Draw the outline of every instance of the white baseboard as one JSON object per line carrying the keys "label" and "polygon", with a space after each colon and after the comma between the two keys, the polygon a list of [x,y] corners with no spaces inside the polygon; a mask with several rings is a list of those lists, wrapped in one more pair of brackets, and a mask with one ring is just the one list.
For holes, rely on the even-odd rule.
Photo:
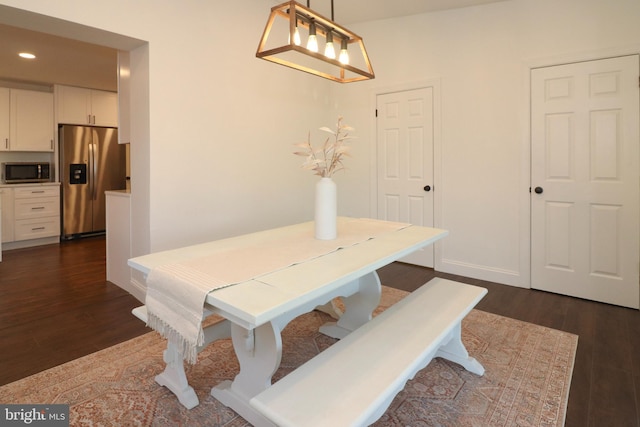
{"label": "white baseboard", "polygon": [[120,283],[116,285],[120,287],[131,294],[143,304],[144,304],[146,295],[146,286],[142,283],[133,278],[132,278],[128,284],[121,285]]}
{"label": "white baseboard", "polygon": [[441,272],[482,280],[523,288],[530,288],[519,272],[511,270],[501,269],[467,263],[446,259],[442,259],[438,264],[437,270]]}
{"label": "white baseboard", "polygon": [[9,242],[2,243],[2,251],[8,250],[19,249],[38,246],[44,245],[55,244],[60,244],[60,236],[54,236],[50,237],[26,240]]}
{"label": "white baseboard", "polygon": [[112,283],[134,296],[137,299],[143,304],[144,304],[146,294],[146,290],[145,285],[139,282],[132,278],[129,282],[124,282],[116,283],[111,280],[107,279]]}

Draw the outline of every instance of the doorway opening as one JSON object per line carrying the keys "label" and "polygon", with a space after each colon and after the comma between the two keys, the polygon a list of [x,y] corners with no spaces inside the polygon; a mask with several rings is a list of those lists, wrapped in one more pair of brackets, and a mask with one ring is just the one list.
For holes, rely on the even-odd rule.
{"label": "doorway opening", "polygon": [[[136,235],[131,238],[131,255],[148,252],[150,243],[149,232],[149,168],[149,141],[150,137],[149,118],[149,49],[146,41],[65,20],[12,7],[0,5],[0,23],[10,26],[109,48],[128,54],[129,63],[128,88],[130,95],[127,114],[119,120],[128,122],[132,142],[130,151],[131,167],[131,189],[137,196],[132,199],[131,214],[131,230]],[[52,84],[61,82],[49,82]]]}

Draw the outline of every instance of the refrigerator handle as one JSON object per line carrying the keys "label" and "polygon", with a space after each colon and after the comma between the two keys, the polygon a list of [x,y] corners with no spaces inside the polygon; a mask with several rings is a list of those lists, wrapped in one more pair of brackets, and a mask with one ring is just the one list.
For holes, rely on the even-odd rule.
{"label": "refrigerator handle", "polygon": [[96,192],[97,190],[96,177],[97,179],[96,172],[96,144],[94,143],[89,144],[90,154],[90,162],[91,174],[90,172],[91,179],[91,183],[90,181],[91,188],[92,200],[96,200],[97,198]]}

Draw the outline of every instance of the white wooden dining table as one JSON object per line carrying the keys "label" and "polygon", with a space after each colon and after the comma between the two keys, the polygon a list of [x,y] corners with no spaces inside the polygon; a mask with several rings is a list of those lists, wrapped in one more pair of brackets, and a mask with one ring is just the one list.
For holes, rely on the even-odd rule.
{"label": "white wooden dining table", "polygon": [[[381,286],[376,270],[441,239],[448,234],[447,230],[404,224],[393,227],[386,221],[340,217],[338,221],[338,238],[333,243],[314,239],[313,221],[182,248],[154,253],[130,259],[129,266],[147,275],[155,268],[167,264],[196,259],[222,252],[227,248],[243,251],[255,257],[254,241],[271,241],[274,251],[285,236],[297,235],[307,246],[323,245],[334,250],[327,250],[321,255],[271,271],[266,271],[246,281],[217,289],[207,294],[203,310],[223,317],[231,323],[231,339],[240,364],[240,371],[232,381],[225,381],[213,387],[211,394],[221,402],[234,410],[254,425],[274,425],[249,405],[251,398],[270,387],[272,377],[280,365],[282,353],[282,330],[292,320],[319,307],[330,308],[333,298],[343,297],[344,311],[337,320],[321,327],[320,332],[335,338],[342,338],[370,320],[380,300]],[[340,238],[346,239],[351,230],[363,226],[374,231],[371,237],[341,247]],[[252,259],[246,258],[246,264],[252,263]]]}

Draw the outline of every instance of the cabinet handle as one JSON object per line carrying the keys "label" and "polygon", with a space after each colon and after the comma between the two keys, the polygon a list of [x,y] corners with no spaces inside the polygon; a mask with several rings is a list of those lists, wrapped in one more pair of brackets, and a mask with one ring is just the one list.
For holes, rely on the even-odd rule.
{"label": "cabinet handle", "polygon": [[35,227],[37,228],[32,228],[32,231],[44,230],[46,228],[44,227]]}
{"label": "cabinet handle", "polygon": [[5,138],[5,149],[8,149],[9,147],[9,142],[8,138]]}
{"label": "cabinet handle", "polygon": [[91,115],[88,115],[88,124],[91,124]]}
{"label": "cabinet handle", "polygon": [[50,141],[50,145],[52,151],[54,148],[54,140],[52,139]]}
{"label": "cabinet handle", "polygon": [[39,206],[41,207],[33,207],[30,209],[35,210],[43,210],[46,208],[43,206]]}
{"label": "cabinet handle", "polygon": [[41,193],[45,193],[45,191],[43,190],[32,190],[31,192],[32,194]]}

